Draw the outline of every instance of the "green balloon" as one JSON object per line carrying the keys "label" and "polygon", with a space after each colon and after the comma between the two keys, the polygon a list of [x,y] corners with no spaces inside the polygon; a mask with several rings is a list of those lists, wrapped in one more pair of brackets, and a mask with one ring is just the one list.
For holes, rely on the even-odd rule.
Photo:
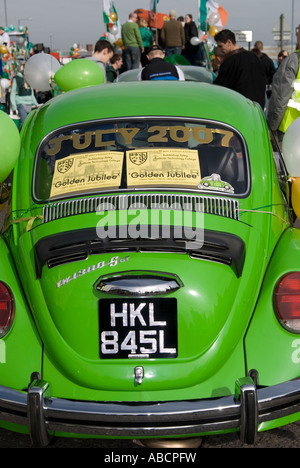
{"label": "green balloon", "polygon": [[80,88],[102,84],[104,83],[104,75],[102,70],[98,64],[88,59],[76,59],[69,62],[58,70],[54,75],[54,79],[59,88],[64,91],[68,91]]}
{"label": "green balloon", "polygon": [[0,112],[0,182],[2,182],[6,179],[13,169],[17,161],[19,155],[20,149],[20,138],[19,131],[17,127],[9,115],[4,112]]}

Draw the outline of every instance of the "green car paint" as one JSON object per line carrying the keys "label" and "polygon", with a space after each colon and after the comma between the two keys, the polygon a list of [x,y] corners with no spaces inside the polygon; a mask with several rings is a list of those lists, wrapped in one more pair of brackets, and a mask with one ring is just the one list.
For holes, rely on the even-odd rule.
{"label": "green car paint", "polygon": [[[97,86],[68,92],[50,100],[28,117],[21,131],[21,151],[14,169],[10,208],[1,239],[1,280],[11,288],[15,302],[15,316],[11,327],[0,341],[5,344],[5,359],[0,360],[0,402],[2,426],[22,430],[28,423],[34,444],[46,445],[50,433],[63,436],[69,432],[82,436],[141,439],[146,438],[188,438],[205,434],[236,431],[245,442],[254,443],[256,432],[298,419],[297,408],[264,413],[265,392],[276,392],[277,385],[287,385],[286,395],[299,395],[300,330],[285,329],[274,312],[274,288],[285,274],[300,270],[300,233],[293,226],[289,195],[285,191],[285,173],[279,173],[264,116],[259,106],[233,92],[205,83],[156,83],[118,83],[111,86]],[[28,399],[30,420],[9,416],[2,409],[4,397],[10,390]],[[200,187],[199,182],[215,173],[235,191],[222,191]],[[68,411],[85,402],[91,410],[85,419],[68,425]],[[37,395],[47,408],[40,419],[33,410]],[[66,413],[60,417],[56,404]],[[147,422],[147,407],[151,415]]]}

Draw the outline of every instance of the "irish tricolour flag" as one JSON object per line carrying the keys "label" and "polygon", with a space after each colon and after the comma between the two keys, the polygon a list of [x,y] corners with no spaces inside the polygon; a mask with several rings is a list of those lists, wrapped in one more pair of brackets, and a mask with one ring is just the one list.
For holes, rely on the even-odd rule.
{"label": "irish tricolour flag", "polygon": [[151,11],[155,11],[153,12],[156,13],[157,5],[159,1],[160,0],[150,0],[149,10]]}
{"label": "irish tricolour flag", "polygon": [[104,23],[108,24],[112,22],[110,18],[110,14],[114,12],[117,17],[117,13],[112,0],[103,0],[103,19]]}
{"label": "irish tricolour flag", "polygon": [[213,0],[200,0],[200,21],[201,29],[203,30],[208,29],[208,25],[207,24],[205,28],[205,23],[207,19],[211,13],[216,13],[219,15],[219,19],[217,23],[213,24],[221,30],[224,29],[228,16],[228,12],[221,6],[216,2]]}

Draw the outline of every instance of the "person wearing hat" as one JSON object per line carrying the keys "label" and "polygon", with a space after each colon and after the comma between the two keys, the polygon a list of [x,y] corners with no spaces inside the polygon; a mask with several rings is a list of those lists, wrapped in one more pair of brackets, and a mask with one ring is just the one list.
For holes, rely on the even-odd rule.
{"label": "person wearing hat", "polygon": [[162,48],[158,45],[153,45],[150,49],[147,55],[149,62],[139,73],[137,77],[138,80],[152,80],[150,81],[159,80],[179,80],[184,81],[185,79],[184,74],[179,67],[168,62],[164,61],[165,54]]}
{"label": "person wearing hat", "polygon": [[184,49],[185,43],[185,38],[184,29],[182,25],[181,21],[177,21],[176,16],[176,10],[171,10],[169,15],[171,20],[165,22],[161,30],[161,34],[160,38],[163,45],[165,49],[165,53],[167,57],[169,57],[174,54],[182,54],[182,50]]}

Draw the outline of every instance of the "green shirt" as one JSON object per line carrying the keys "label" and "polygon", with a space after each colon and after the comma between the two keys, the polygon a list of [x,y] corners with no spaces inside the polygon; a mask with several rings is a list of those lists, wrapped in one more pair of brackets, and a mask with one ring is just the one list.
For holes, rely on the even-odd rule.
{"label": "green shirt", "polygon": [[140,33],[141,35],[144,48],[152,46],[153,42],[153,37],[151,32],[148,28],[142,27],[140,27]]}
{"label": "green shirt", "polygon": [[125,23],[124,23],[122,27],[122,40],[125,47],[131,46],[132,47],[139,47],[143,48],[143,44],[141,36],[138,25],[134,22],[133,21],[129,21]]}

